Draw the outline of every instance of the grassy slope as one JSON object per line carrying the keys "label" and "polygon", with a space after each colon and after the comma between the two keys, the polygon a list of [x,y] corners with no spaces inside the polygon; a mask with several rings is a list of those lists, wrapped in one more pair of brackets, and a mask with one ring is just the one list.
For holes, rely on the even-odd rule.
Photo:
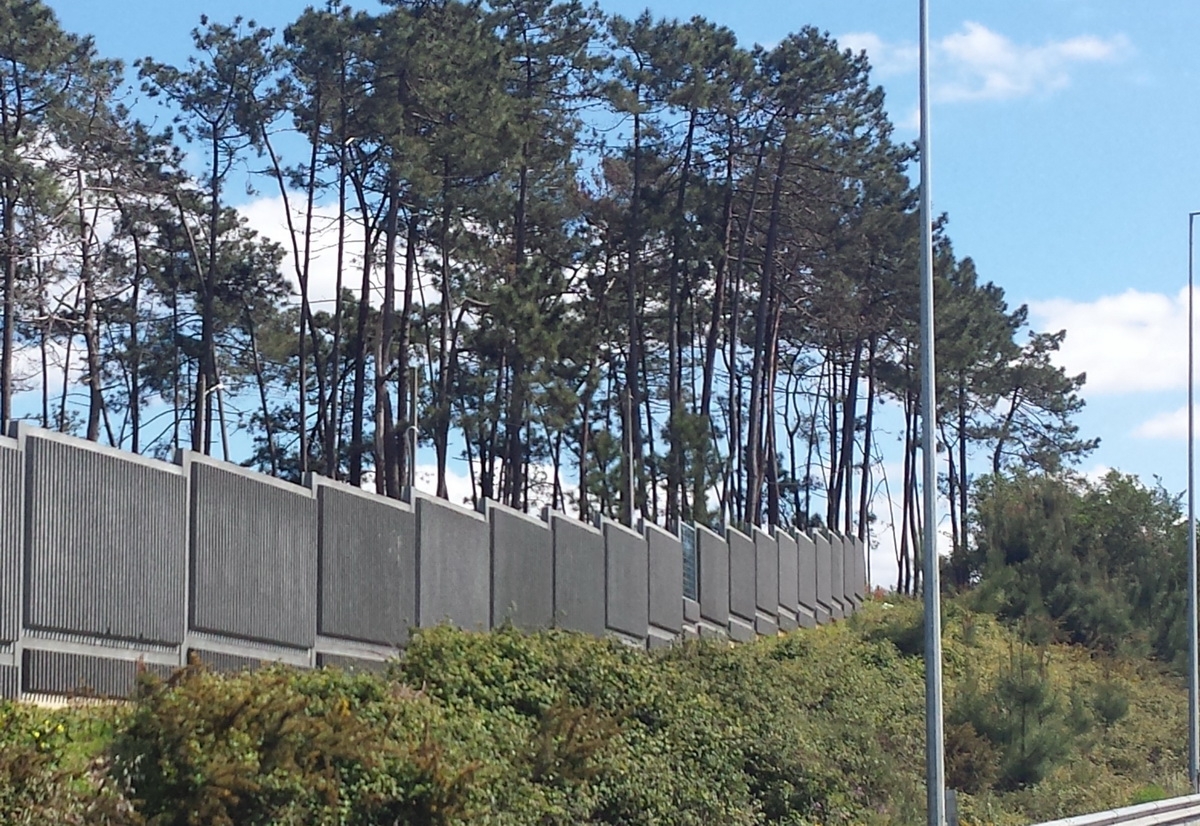
{"label": "grassy slope", "polygon": [[[507,629],[482,636],[438,628],[420,635],[387,681],[365,676],[277,671],[227,678],[198,674],[154,690],[130,707],[52,711],[0,705],[0,822],[137,824],[144,814],[167,816],[163,823],[430,823],[514,824],[601,823],[690,824],[923,823],[923,688],[918,604],[875,604],[840,625],[745,646],[688,645],[652,657],[611,643],[558,632],[527,637]],[[949,768],[959,784],[981,787],[960,799],[964,823],[1022,824],[1184,791],[1186,693],[1181,682],[1149,663],[1121,662],[1065,647],[1029,648],[989,617],[950,603],[944,625]],[[1007,750],[959,724],[974,715],[981,729],[998,719],[1019,720],[1013,696],[1027,702],[1023,742]],[[1045,778],[1031,786],[1007,790],[1001,772],[1025,750],[1054,752]],[[142,803],[131,812],[116,777],[129,777]],[[1014,694],[1013,677],[1034,675]]]}

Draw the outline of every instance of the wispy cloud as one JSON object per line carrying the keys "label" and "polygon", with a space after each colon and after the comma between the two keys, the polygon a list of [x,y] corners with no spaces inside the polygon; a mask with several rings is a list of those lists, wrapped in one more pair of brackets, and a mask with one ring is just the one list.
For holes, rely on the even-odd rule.
{"label": "wispy cloud", "polygon": [[[1114,62],[1132,53],[1132,46],[1125,35],[1106,37],[1083,35],[1036,44],[1018,43],[978,22],[966,21],[961,29],[931,44],[933,98],[946,103],[988,100],[1005,100],[1053,93],[1070,85],[1074,71],[1082,65]],[[878,77],[883,78],[916,72],[919,57],[918,48],[911,43],[888,42],[871,32],[853,32],[837,38],[843,46],[856,52],[866,51]]]}

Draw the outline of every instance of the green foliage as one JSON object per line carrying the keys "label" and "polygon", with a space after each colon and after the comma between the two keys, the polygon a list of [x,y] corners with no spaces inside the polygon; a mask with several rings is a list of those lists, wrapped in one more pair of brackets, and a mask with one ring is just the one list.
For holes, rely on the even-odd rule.
{"label": "green foliage", "polygon": [[[189,667],[164,683],[147,677],[128,707],[61,711],[0,707],[0,818],[9,823],[93,823],[126,826],[193,824],[484,824],[488,826],[599,824],[758,825],[915,823],[923,821],[923,702],[921,657],[904,643],[920,637],[919,603],[873,603],[846,623],[739,646],[693,642],[651,655],[615,642],[558,631],[527,635],[508,627],[485,634],[437,628],[420,631],[385,676],[273,668],[226,677]],[[1185,786],[1178,734],[1187,702],[1177,680],[1137,661],[1099,656],[1055,642],[1036,647],[995,619],[953,599],[945,604],[947,777],[959,793],[964,823],[1025,824],[1180,792]]]}

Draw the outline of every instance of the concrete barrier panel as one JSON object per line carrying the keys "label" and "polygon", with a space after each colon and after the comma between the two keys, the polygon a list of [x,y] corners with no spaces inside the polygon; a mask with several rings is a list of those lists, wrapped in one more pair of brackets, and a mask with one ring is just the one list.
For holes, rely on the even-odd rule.
{"label": "concrete barrier panel", "polygon": [[867,581],[866,560],[867,546],[865,540],[855,538],[855,560],[857,573],[855,580],[855,594],[857,602],[860,608],[865,601],[869,590]]}
{"label": "concrete barrier panel", "polygon": [[841,536],[828,530],[826,534],[830,545],[831,577],[831,611],[833,619],[842,619],[847,612],[844,602],[845,584],[845,561],[846,557]]}
{"label": "concrete barrier panel", "polygon": [[730,636],[737,641],[747,641],[754,638],[756,595],[756,555],[753,539],[730,527],[725,534],[729,549],[730,589]]}
{"label": "concrete barrier panel", "polygon": [[816,570],[816,582],[817,586],[815,598],[816,604],[815,608],[816,622],[821,625],[826,624],[832,615],[832,596],[831,549],[828,537],[824,531],[815,529],[812,533],[812,540],[815,544]]}
{"label": "concrete barrier panel", "polygon": [[187,480],[177,467],[32,428],[21,432],[27,471],[26,550],[24,577],[26,627],[82,635],[169,644],[181,644],[185,633],[188,517]]}
{"label": "concrete barrier panel", "polygon": [[649,625],[675,635],[682,633],[683,619],[683,553],[680,539],[652,524],[644,524],[643,529],[646,539],[649,558]]}
{"label": "concrete barrier panel", "polygon": [[[13,642],[19,637],[21,617],[21,566],[23,537],[24,481],[22,454],[17,448],[16,442],[0,437],[0,642]],[[0,692],[3,692],[3,673],[0,669]]]}
{"label": "concrete barrier panel", "polygon": [[322,479],[314,479],[319,521],[319,587],[318,632],[325,635],[398,647],[406,642],[410,628],[416,625],[416,538],[415,515],[407,505]]}
{"label": "concrete barrier panel", "polygon": [[648,630],[649,616],[648,552],[646,537],[609,520],[602,520],[605,551],[606,628],[638,639],[645,639]]}
{"label": "concrete barrier panel", "polygon": [[797,616],[799,597],[798,548],[796,540],[789,532],[777,531],[776,536],[779,558],[778,572],[779,602],[778,612],[780,627],[782,631],[793,631],[797,626],[798,620]]}
{"label": "concrete barrier panel", "polygon": [[129,697],[134,691],[139,671],[143,669],[164,678],[172,674],[173,668],[154,664],[144,664],[128,659],[113,659],[61,652],[27,649],[24,653],[22,672],[23,692],[35,694],[66,695],[75,694],[95,697],[121,699]]}
{"label": "concrete barrier panel", "polygon": [[551,513],[550,518],[554,558],[554,619],[556,627],[602,636],[605,630],[605,550],[603,537],[599,531],[579,521],[558,513]]}
{"label": "concrete barrier panel", "polygon": [[491,502],[486,502],[491,534],[491,622],[494,627],[510,620],[515,627],[529,630],[544,629],[552,626],[554,574],[552,540],[549,527],[545,522]]}
{"label": "concrete barrier panel", "polygon": [[317,503],[308,489],[188,453],[183,460],[189,469],[192,487],[191,628],[200,631],[300,648],[311,648],[315,641],[317,622]]}
{"label": "concrete barrier panel", "polygon": [[20,678],[20,668],[13,666],[0,666],[0,699],[7,699],[14,700],[19,698],[21,689]]}
{"label": "concrete barrier panel", "polygon": [[722,629],[726,629],[729,621],[730,591],[729,548],[724,538],[701,526],[696,526],[696,534],[698,550],[700,592],[699,597],[701,619]]}
{"label": "concrete barrier panel", "polygon": [[728,528],[726,535],[729,548],[730,582],[730,611],[732,616],[752,622],[755,614],[757,577],[755,544],[751,538],[733,528]]}
{"label": "concrete barrier panel", "polygon": [[756,557],[756,629],[759,634],[771,636],[778,631],[779,592],[779,545],[774,536],[758,528],[753,528],[752,535]]}
{"label": "concrete barrier panel", "polygon": [[817,593],[818,589],[817,553],[815,541],[810,534],[798,533],[794,536],[797,544],[798,566],[798,623],[801,627],[810,628],[815,626],[818,609]]}
{"label": "concrete barrier panel", "polygon": [[453,505],[443,500],[417,496],[416,501],[418,600],[418,623],[423,627],[449,622],[458,627],[470,630],[490,628],[491,600],[491,567],[488,524],[483,516]]}
{"label": "concrete barrier panel", "polygon": [[364,672],[381,675],[387,671],[388,662],[383,660],[375,660],[337,655],[318,653],[317,658],[317,668],[334,668],[348,672]]}

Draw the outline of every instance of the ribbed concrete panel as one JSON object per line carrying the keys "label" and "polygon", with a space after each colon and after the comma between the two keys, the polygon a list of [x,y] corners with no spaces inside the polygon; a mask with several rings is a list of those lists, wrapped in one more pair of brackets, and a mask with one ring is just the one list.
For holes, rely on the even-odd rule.
{"label": "ribbed concrete panel", "polygon": [[858,569],[858,573],[856,579],[856,598],[860,606],[864,603],[869,592],[869,584],[867,581],[867,563],[866,556],[868,552],[868,548],[865,540],[858,539],[857,542],[855,559]]}
{"label": "ribbed concrete panel", "polygon": [[605,551],[603,537],[599,531],[565,515],[552,514],[550,518],[553,541],[554,563],[554,619],[556,627],[602,636],[605,629]]}
{"label": "ribbed concrete panel", "polygon": [[383,674],[387,671],[388,665],[387,661],[372,660],[329,654],[317,653],[317,666],[321,668],[334,668],[348,672],[366,672],[376,674]]}
{"label": "ribbed concrete panel", "polygon": [[218,652],[193,647],[189,652],[188,661],[198,660],[201,664],[214,671],[222,673],[236,673],[244,671],[253,671],[273,664],[271,660],[256,657]]}
{"label": "ribbed concrete panel", "polygon": [[407,641],[409,629],[416,624],[416,534],[414,513],[405,505],[319,480],[316,487],[319,516],[319,599],[318,628],[320,633],[342,638],[396,646]]}
{"label": "ribbed concrete panel", "polygon": [[0,699],[17,699],[20,694],[20,669],[13,666],[0,666]]}
{"label": "ribbed concrete panel", "polygon": [[780,588],[779,571],[780,547],[775,537],[755,527],[752,533],[756,556],[756,597],[758,610],[773,617],[777,615],[780,603]]}
{"label": "ribbed concrete panel", "polygon": [[753,540],[735,529],[728,529],[726,537],[729,549],[729,564],[730,612],[732,617],[753,624],[755,616],[756,596],[756,553]]}
{"label": "ribbed concrete panel", "polygon": [[195,630],[309,649],[314,644],[317,624],[317,504],[308,490],[273,479],[190,457],[192,490],[191,623]]}
{"label": "ribbed concrete panel", "polygon": [[165,678],[174,670],[166,666],[140,663],[130,660],[122,660],[43,650],[25,650],[22,672],[23,689],[26,693],[60,695],[71,695],[110,698],[127,698],[134,692],[139,670],[145,670]]}
{"label": "ribbed concrete panel", "polygon": [[491,622],[494,627],[508,620],[516,627],[528,630],[550,628],[553,622],[553,553],[551,532],[548,523],[488,501],[487,508],[491,534]]}
{"label": "ribbed concrete panel", "polygon": [[798,589],[797,602],[802,626],[808,627],[804,621],[805,616],[815,618],[817,606],[817,553],[815,543],[811,536],[803,533],[796,533],[795,538],[797,543],[798,577]]}
{"label": "ribbed concrete panel", "polygon": [[27,471],[27,545],[24,571],[26,623],[29,628],[177,645],[184,640],[188,509],[186,480],[177,468],[58,436],[29,430],[24,442]]}
{"label": "ribbed concrete panel", "polygon": [[418,497],[416,501],[418,573],[418,624],[425,627],[447,622],[468,630],[487,629],[490,625],[490,590],[491,570],[488,523],[482,516],[440,500]]}
{"label": "ribbed concrete panel", "polygon": [[643,535],[606,519],[602,526],[605,549],[606,628],[641,640],[647,636],[649,598],[647,541]]}
{"label": "ribbed concrete panel", "polygon": [[644,526],[649,558],[649,624],[674,633],[682,632],[683,614],[683,555],[682,544],[678,538],[656,526],[648,524]]}
{"label": "ribbed concrete panel", "polygon": [[14,642],[19,635],[21,616],[21,587],[22,581],[20,568],[22,552],[24,497],[24,477],[21,453],[16,448],[16,444],[0,437],[0,642]]}
{"label": "ribbed concrete panel", "polygon": [[[798,548],[795,538],[787,532],[779,531],[776,535],[779,556],[778,573],[779,599],[779,611],[782,623],[784,617],[789,617],[794,621],[799,599]],[[793,630],[789,627],[783,630]]]}
{"label": "ribbed concrete panel", "polygon": [[841,535],[831,532],[827,533],[830,545],[830,566],[832,613],[834,619],[840,619],[846,615],[845,594],[845,562],[846,556]]}
{"label": "ribbed concrete panel", "polygon": [[696,531],[700,569],[700,600],[701,618],[722,628],[728,625],[729,618],[730,594],[730,576],[729,547],[724,538],[701,526],[697,526]]}
{"label": "ribbed concrete panel", "polygon": [[815,614],[818,624],[823,624],[829,621],[832,614],[832,598],[831,549],[829,540],[826,534],[820,530],[816,530],[811,533],[815,548],[816,574]]}

